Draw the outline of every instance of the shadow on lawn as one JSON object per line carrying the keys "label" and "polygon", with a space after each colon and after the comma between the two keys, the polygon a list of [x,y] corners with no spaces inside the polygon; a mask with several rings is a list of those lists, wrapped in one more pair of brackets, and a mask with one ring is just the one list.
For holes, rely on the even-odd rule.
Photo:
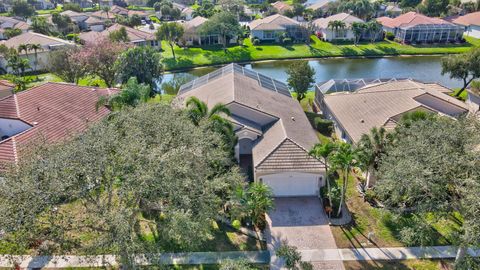
{"label": "shadow on lawn", "polygon": [[176,59],[170,58],[163,58],[163,64],[164,64],[166,69],[186,68],[188,68],[194,66],[194,62],[190,59],[185,57],[186,56],[177,56],[177,58]]}

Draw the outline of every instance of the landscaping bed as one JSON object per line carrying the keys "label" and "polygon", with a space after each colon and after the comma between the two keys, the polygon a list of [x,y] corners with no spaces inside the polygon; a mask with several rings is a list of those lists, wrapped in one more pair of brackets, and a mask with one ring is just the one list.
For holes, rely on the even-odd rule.
{"label": "landscaping bed", "polygon": [[177,59],[173,59],[169,46],[166,42],[162,42],[163,54],[163,61],[165,70],[170,70],[190,68],[197,66],[213,65],[234,62],[244,62],[262,60],[306,58],[339,57],[376,57],[396,55],[425,55],[440,54],[463,53],[475,46],[480,46],[480,40],[467,37],[467,43],[461,44],[433,45],[419,45],[417,46],[400,44],[392,41],[386,41],[378,42],[373,44],[365,43],[357,45],[336,45],[326,42],[321,41],[315,36],[311,36],[312,41],[310,45],[304,44],[278,45],[272,44],[254,46],[249,38],[244,40],[244,46],[230,46],[225,53],[220,45],[198,48],[185,48],[175,47],[175,51]]}

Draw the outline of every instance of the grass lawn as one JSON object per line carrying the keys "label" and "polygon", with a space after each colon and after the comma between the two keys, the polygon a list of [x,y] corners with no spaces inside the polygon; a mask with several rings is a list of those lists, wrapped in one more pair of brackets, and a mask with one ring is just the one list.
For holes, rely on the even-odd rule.
{"label": "grass lawn", "polygon": [[38,15],[42,15],[51,14],[55,12],[60,12],[64,11],[62,9],[62,5],[58,5],[57,8],[53,9],[45,10],[36,10],[36,12]]}
{"label": "grass lawn", "polygon": [[452,260],[400,260],[398,261],[350,261],[344,262],[345,270],[363,270],[367,269],[390,270],[435,270],[442,269],[446,270],[449,269],[453,269]]}
{"label": "grass lawn", "polygon": [[202,48],[198,47],[186,48],[175,47],[175,52],[177,57],[174,61],[169,45],[164,41],[162,43],[165,70],[188,68],[204,65],[221,64],[232,62],[249,61],[273,59],[311,58],[347,56],[349,57],[362,56],[408,55],[429,54],[439,54],[460,53],[465,52],[475,46],[480,46],[480,40],[467,37],[467,43],[455,45],[438,45],[420,46],[404,45],[394,42],[388,41],[384,41],[373,44],[365,43],[357,46],[353,45],[336,45],[331,43],[320,41],[317,37],[313,36],[311,45],[301,44],[284,45],[270,44],[256,46],[252,45],[250,39],[245,39],[244,46],[233,46],[228,48],[225,53],[220,45],[206,47]]}
{"label": "grass lawn", "polygon": [[[347,204],[355,221],[351,224],[344,226],[332,226],[331,228],[338,247],[340,248],[365,247],[388,247],[405,246],[406,244],[400,241],[398,237],[399,233],[402,228],[412,226],[412,217],[404,215],[400,220],[393,220],[392,214],[385,209],[372,207],[369,203],[364,202],[356,188],[357,180],[353,177],[351,178],[347,192]],[[430,215],[425,217],[432,225],[433,230],[432,241],[431,245],[450,245],[455,230],[459,228],[461,221],[461,217],[456,217],[446,220],[435,221],[434,216]],[[368,240],[367,236],[370,232],[374,232],[373,243]]]}
{"label": "grass lawn", "polygon": [[457,97],[456,97],[457,93],[462,89],[458,88],[453,90],[455,91],[450,95],[452,96],[457,98],[463,101],[466,101],[467,99],[468,94],[466,90],[465,90]]}

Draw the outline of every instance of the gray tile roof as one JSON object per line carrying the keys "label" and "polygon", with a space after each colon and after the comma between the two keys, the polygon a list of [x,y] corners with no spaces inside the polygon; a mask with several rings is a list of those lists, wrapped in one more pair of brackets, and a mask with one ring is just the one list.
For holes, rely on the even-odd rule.
{"label": "gray tile roof", "polygon": [[[260,80],[256,79],[241,72],[228,72],[214,76],[203,83],[194,84],[181,90],[173,105],[181,108],[189,97],[194,96],[207,103],[210,108],[218,103],[229,104],[239,104],[253,110],[259,111],[278,119],[269,127],[265,128],[263,135],[256,143],[252,151],[254,165],[257,172],[274,167],[279,170],[305,171],[314,162],[316,170],[324,167],[320,161],[307,158],[308,152],[318,141],[316,134],[299,103],[288,94],[278,92],[274,89],[269,89],[263,86]],[[292,151],[287,159],[281,158],[285,152]],[[231,64],[231,69],[239,70],[239,65]],[[297,147],[291,147],[292,142]],[[304,153],[299,155],[299,151]]]}

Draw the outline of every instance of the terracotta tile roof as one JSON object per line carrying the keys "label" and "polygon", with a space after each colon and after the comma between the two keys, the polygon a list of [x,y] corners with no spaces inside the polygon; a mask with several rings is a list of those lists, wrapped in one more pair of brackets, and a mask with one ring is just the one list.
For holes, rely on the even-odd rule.
{"label": "terracotta tile roof", "polygon": [[[13,92],[13,90],[15,86],[7,81],[3,80],[0,80],[0,100],[6,97],[6,96],[10,96]],[[1,107],[0,109],[1,111]]]}
{"label": "terracotta tile roof", "polygon": [[33,140],[40,137],[45,138],[47,142],[52,143],[61,141],[79,133],[85,130],[89,124],[96,122],[105,116],[110,112],[106,107],[102,107],[96,110],[96,104],[100,96],[110,95],[119,92],[115,89],[108,89],[85,87],[63,83],[47,83],[0,100],[0,118],[10,118],[17,119],[31,126],[31,127],[7,139],[0,142],[0,162],[3,161],[15,162],[18,158],[18,154],[22,148]]}
{"label": "terracotta tile roof", "polygon": [[201,16],[197,16],[192,19],[192,20],[183,22],[183,25],[186,31],[187,30],[194,30],[198,28],[200,26],[207,21],[208,21],[208,19]]}
{"label": "terracotta tile roof", "polygon": [[464,15],[457,18],[452,21],[453,23],[462,25],[467,26],[473,25],[480,26],[480,11],[476,12],[475,12]]}
{"label": "terracotta tile roof", "polygon": [[0,28],[3,29],[12,28],[24,30],[28,30],[29,29],[29,25],[26,22],[9,17],[1,16],[0,17]]}
{"label": "terracotta tile roof", "polygon": [[108,37],[111,32],[120,30],[123,26],[127,32],[128,38],[130,42],[147,41],[155,40],[156,38],[154,34],[118,24],[115,24],[101,32],[89,31],[91,32],[84,32],[79,35],[80,40],[87,43],[96,41],[102,37]]}
{"label": "terracotta tile roof", "polygon": [[399,16],[395,18],[381,17],[376,20],[384,26],[390,28],[410,28],[419,25],[427,25],[446,24],[451,25],[453,24],[443,19],[430,17],[414,12],[409,12]]}
{"label": "terracotta tile roof", "polygon": [[284,2],[280,1],[277,1],[271,4],[274,8],[275,8],[280,12],[282,13],[288,10],[293,10],[293,7],[290,5]]}
{"label": "terracotta tile roof", "polygon": [[299,22],[285,16],[279,14],[275,14],[265,18],[252,21],[249,25],[250,29],[253,30],[285,30],[287,25],[300,25]]}

